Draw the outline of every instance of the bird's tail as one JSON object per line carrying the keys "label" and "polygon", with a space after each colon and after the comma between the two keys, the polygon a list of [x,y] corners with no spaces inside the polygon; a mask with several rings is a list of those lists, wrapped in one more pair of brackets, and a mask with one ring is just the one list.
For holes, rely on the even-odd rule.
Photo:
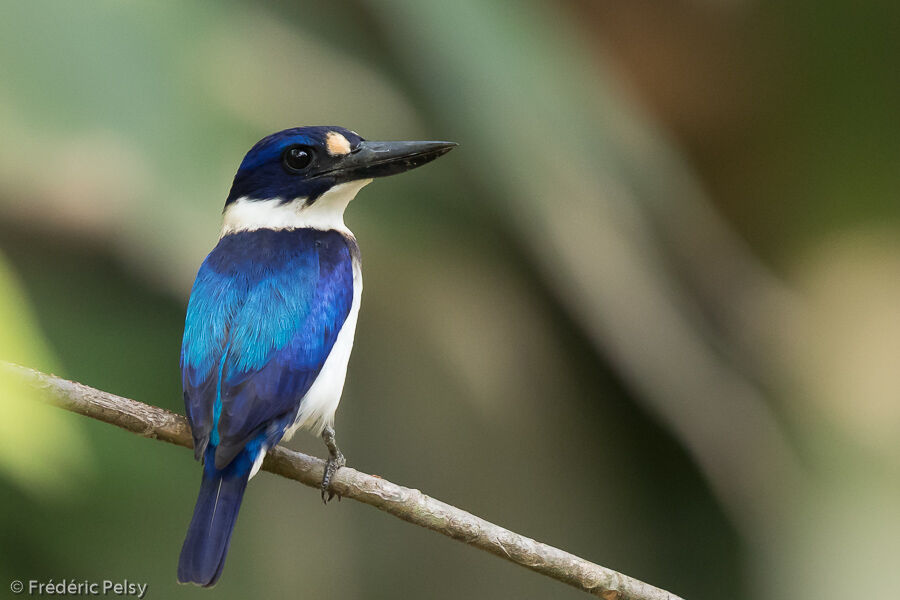
{"label": "bird's tail", "polygon": [[211,445],[207,450],[201,486],[191,522],[180,555],[177,580],[181,583],[193,583],[206,587],[214,585],[222,572],[232,533],[250,474],[248,469],[239,468],[240,457],[223,470],[215,469],[215,461],[210,451],[215,452]]}

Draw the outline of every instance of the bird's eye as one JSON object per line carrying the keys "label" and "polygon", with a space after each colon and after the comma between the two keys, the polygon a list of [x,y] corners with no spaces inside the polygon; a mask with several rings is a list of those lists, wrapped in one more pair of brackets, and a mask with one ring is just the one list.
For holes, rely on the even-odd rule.
{"label": "bird's eye", "polygon": [[307,168],[312,161],[313,155],[313,151],[309,146],[296,145],[290,147],[285,150],[282,156],[283,163],[286,169],[292,172],[301,172]]}

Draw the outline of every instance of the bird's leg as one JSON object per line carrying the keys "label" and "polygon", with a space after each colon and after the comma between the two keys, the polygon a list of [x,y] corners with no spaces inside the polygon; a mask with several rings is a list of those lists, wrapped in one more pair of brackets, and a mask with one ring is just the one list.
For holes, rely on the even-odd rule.
{"label": "bird's leg", "polygon": [[[340,468],[346,464],[345,458],[336,444],[335,432],[332,427],[326,426],[322,433],[322,437],[329,452],[329,457],[326,462],[326,466],[321,486],[321,493],[323,501],[327,504],[335,495],[335,492],[330,489],[331,481],[334,475]],[[338,498],[340,501],[340,494]]]}

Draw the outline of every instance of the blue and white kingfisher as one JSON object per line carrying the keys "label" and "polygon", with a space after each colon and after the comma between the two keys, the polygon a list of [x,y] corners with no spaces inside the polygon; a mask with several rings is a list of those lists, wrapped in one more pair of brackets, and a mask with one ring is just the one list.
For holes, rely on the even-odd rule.
{"label": "blue and white kingfisher", "polygon": [[343,220],[344,210],[360,189],[375,178],[411,170],[446,153],[457,144],[437,141],[372,142],[345,128],[324,126],[287,129],[262,139],[243,157],[225,204],[220,241],[200,266],[187,307],[181,358],[185,408],[193,437],[195,458],[203,462],[201,488],[179,559],[178,581],[211,587],[220,577],[247,481],[258,471],[267,450],[303,427],[322,437],[330,453],[320,489],[325,503],[333,497],[331,478],[346,462],[336,443],[333,420],[341,396],[358,317],[362,287],[359,246]]}

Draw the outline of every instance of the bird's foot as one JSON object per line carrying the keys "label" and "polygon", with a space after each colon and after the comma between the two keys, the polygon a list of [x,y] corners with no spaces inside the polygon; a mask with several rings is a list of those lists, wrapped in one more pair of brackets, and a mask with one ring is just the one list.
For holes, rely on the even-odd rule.
{"label": "bird's foot", "polygon": [[321,493],[323,502],[327,504],[336,494],[339,501],[342,497],[331,489],[331,481],[335,473],[346,464],[345,458],[339,450],[336,455],[331,455],[327,460],[321,487]]}
{"label": "bird's foot", "polygon": [[[334,428],[327,427],[323,430],[322,437],[329,451],[329,457],[326,462],[326,465],[321,486],[321,495],[324,503],[328,503],[336,494],[331,488],[331,482],[334,475],[338,470],[346,464],[346,460],[336,443]],[[338,494],[338,501],[342,497]]]}

